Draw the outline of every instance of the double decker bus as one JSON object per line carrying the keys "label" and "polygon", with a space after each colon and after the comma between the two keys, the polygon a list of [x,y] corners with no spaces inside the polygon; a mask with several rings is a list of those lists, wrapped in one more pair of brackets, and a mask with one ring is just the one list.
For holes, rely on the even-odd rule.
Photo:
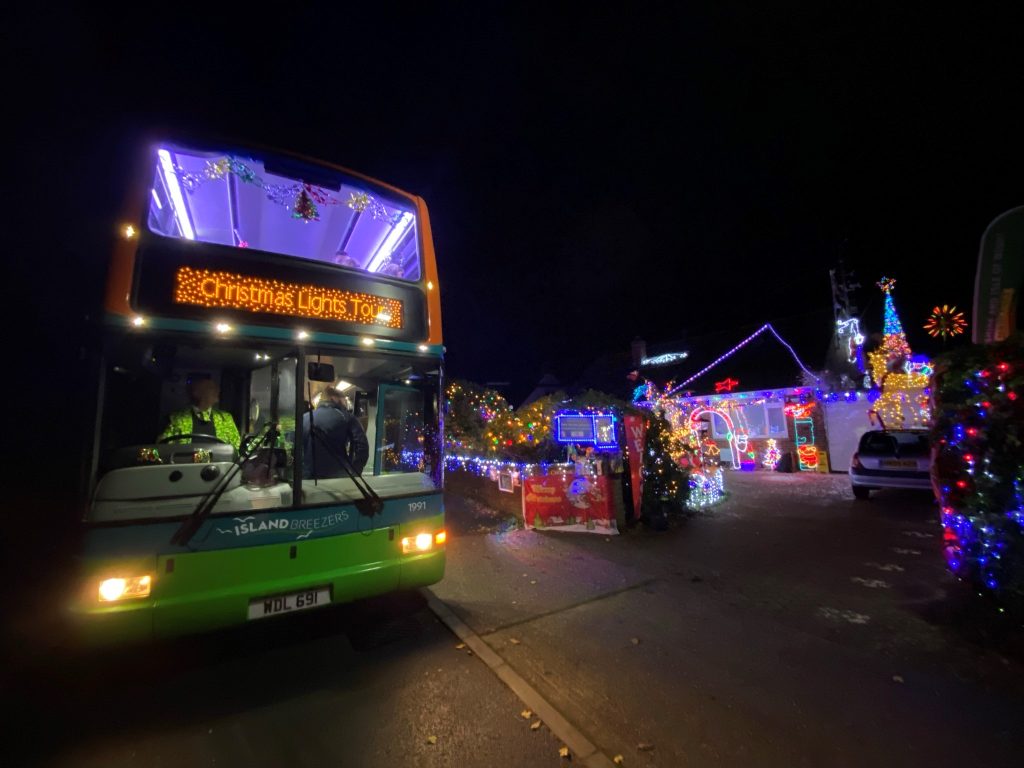
{"label": "double decker bus", "polygon": [[[80,581],[70,611],[80,641],[92,646],[188,634],[435,583],[445,568],[441,383],[443,354],[437,272],[426,205],[421,198],[334,165],[260,147],[167,140],[145,146],[125,227],[112,258],[96,360],[96,406],[78,570]],[[369,448],[365,467],[357,466],[316,432],[317,406],[328,386],[366,436]],[[213,429],[193,429],[173,416],[190,408],[189,394],[202,379],[219,395]],[[339,471],[321,478],[309,453],[335,457]]]}

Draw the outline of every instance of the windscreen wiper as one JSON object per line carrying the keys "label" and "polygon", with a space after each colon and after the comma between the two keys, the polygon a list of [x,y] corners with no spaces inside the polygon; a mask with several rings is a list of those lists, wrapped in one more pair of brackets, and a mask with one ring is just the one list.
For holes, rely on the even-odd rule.
{"label": "windscreen wiper", "polygon": [[209,515],[242,467],[243,463],[254,455],[259,448],[268,444],[273,448],[278,434],[275,424],[271,423],[264,427],[266,433],[262,437],[257,433],[245,452],[239,452],[239,457],[218,483],[213,486],[203,497],[193,512],[176,531],[170,540],[172,544],[183,546],[187,545],[200,527],[204,519]]}
{"label": "windscreen wiper", "polygon": [[383,501],[355,469],[347,457],[342,453],[337,452],[326,439],[326,434],[323,429],[314,425],[310,430],[315,442],[318,441],[331,457],[335,459],[362,495],[364,499],[353,502],[357,509],[365,516],[372,517],[382,511],[384,505]]}

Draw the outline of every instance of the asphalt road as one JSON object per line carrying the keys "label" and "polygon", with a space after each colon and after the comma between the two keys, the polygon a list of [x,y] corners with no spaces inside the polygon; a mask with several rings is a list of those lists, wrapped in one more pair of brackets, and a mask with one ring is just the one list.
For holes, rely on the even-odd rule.
{"label": "asphalt road", "polygon": [[[996,632],[958,591],[942,565],[935,510],[926,494],[882,492],[867,503],[853,501],[844,475],[729,474],[730,500],[661,534],[640,528],[618,536],[506,530],[450,538],[448,575],[433,591],[500,656],[609,758],[622,754],[624,766],[1019,766],[1024,715],[1024,656],[1017,631]],[[24,652],[3,690],[6,707],[0,764],[60,766],[567,766],[548,727],[531,730],[520,701],[432,615],[418,593],[313,613],[126,652],[74,660]]]}
{"label": "asphalt road", "polygon": [[943,569],[935,507],[926,493],[884,491],[865,503],[854,501],[845,475],[729,473],[730,500],[668,532],[632,531],[622,536],[523,531],[458,538],[451,543],[449,574],[434,591],[508,663],[580,728],[607,756],[622,754],[628,766],[1018,766],[1024,753],[1024,658],[1017,633],[986,621],[988,606],[975,606]]}
{"label": "asphalt road", "polygon": [[85,659],[39,660],[19,670],[16,680],[4,690],[6,730],[0,764],[62,766],[244,766],[326,766],[560,766],[559,742],[545,726],[532,731],[519,700],[435,618],[420,593],[303,615],[129,652]]}

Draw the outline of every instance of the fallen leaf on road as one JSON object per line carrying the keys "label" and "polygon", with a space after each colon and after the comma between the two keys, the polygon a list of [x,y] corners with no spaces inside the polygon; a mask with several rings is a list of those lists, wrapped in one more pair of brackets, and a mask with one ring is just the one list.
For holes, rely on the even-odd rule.
{"label": "fallen leaf on road", "polygon": [[571,756],[568,747],[564,746],[559,749],[559,757],[569,759],[571,760]]}
{"label": "fallen leaf on road", "polygon": [[649,743],[639,743],[636,748],[640,751],[650,751],[654,749],[654,745]]}
{"label": "fallen leaf on road", "polygon": [[617,765],[624,765],[624,759],[622,755],[618,754],[613,757],[613,763]]}
{"label": "fallen leaf on road", "polygon": [[455,648],[460,650],[465,648],[466,647],[465,643],[461,643],[457,645],[456,644]]}
{"label": "fallen leaf on road", "polygon": [[509,642],[514,645],[517,645],[521,644],[521,641],[515,638],[509,638]]}
{"label": "fallen leaf on road", "polygon": [[864,563],[865,566],[875,568],[882,571],[889,572],[904,572],[905,570],[903,567],[896,564],[882,564],[871,561]]}
{"label": "fallen leaf on road", "polygon": [[842,610],[829,607],[820,607],[817,614],[824,618],[837,621],[841,620],[846,621],[852,624],[867,624],[870,620],[870,616],[852,611],[848,610]]}
{"label": "fallen leaf on road", "polygon": [[879,579],[866,579],[862,577],[851,577],[851,582],[858,583],[868,588],[880,588],[887,589],[891,587],[886,581]]}
{"label": "fallen leaf on road", "polygon": [[638,637],[634,637],[632,638],[631,639],[631,643],[634,645],[639,645],[640,641]]}
{"label": "fallen leaf on road", "polygon": [[534,722],[533,722],[530,727],[532,731],[535,731],[541,728],[542,722],[538,720]]}
{"label": "fallen leaf on road", "polygon": [[894,682],[903,684],[905,681],[903,677],[899,675],[894,675],[893,678],[892,678]]}
{"label": "fallen leaf on road", "polygon": [[437,742],[437,736],[432,735],[427,737],[427,742],[432,745],[435,745]]}
{"label": "fallen leaf on road", "polygon": [[521,712],[521,716],[525,719],[530,719],[532,716],[532,711],[528,709],[526,709]]}

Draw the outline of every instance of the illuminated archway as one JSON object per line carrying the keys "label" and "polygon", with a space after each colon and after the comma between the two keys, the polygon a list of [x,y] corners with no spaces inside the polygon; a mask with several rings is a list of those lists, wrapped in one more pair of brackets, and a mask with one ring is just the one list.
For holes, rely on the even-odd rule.
{"label": "illuminated archway", "polygon": [[720,417],[727,425],[731,457],[733,469],[740,469],[740,452],[738,447],[734,425],[730,416],[723,411],[716,408],[701,407],[694,410],[690,415],[691,428],[694,428],[696,423],[702,415],[709,414]]}

